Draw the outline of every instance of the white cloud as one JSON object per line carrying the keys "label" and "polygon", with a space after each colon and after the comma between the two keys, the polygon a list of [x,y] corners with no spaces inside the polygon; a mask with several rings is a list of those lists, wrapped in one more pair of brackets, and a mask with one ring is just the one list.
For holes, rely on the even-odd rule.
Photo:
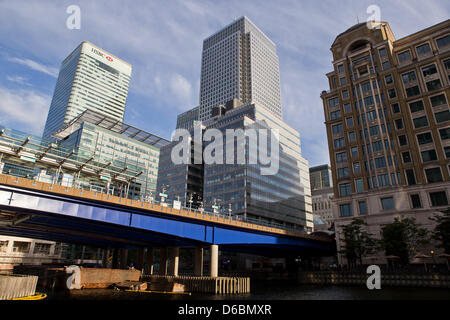
{"label": "white cloud", "polygon": [[20,85],[30,86],[32,85],[28,82],[28,78],[23,77],[18,75],[12,76],[7,75],[6,78],[8,81],[19,84]]}
{"label": "white cloud", "polygon": [[56,68],[44,65],[30,59],[23,59],[15,57],[11,57],[13,58],[8,58],[9,61],[23,65],[28,67],[36,71],[38,71],[49,75],[56,78],[58,76],[59,70]]}
{"label": "white cloud", "polygon": [[183,4],[185,7],[193,13],[199,15],[204,16],[206,13],[206,9],[198,4],[194,3],[191,1],[187,1],[183,2]]}
{"label": "white cloud", "polygon": [[174,74],[171,79],[170,82],[170,87],[173,94],[178,98],[180,102],[186,103],[190,103],[192,99],[191,85],[190,83],[186,78],[179,74]]}
{"label": "white cloud", "polygon": [[[50,70],[44,64],[59,64],[81,41],[88,40],[133,64],[133,75],[131,80],[128,111],[130,107],[146,121],[142,129],[153,132],[154,128],[167,128],[166,137],[172,131],[177,112],[186,110],[198,104],[202,42],[205,38],[231,22],[236,17],[246,15],[276,44],[280,63],[282,95],[285,121],[301,133],[303,154],[310,160],[310,166],[327,162],[328,150],[320,92],[327,89],[328,83],[325,74],[332,70],[330,46],[337,35],[357,23],[357,18],[362,22],[368,18],[366,10],[373,0],[356,1],[352,0],[303,1],[293,0],[271,1],[246,1],[238,0],[218,1],[196,0],[151,1],[135,0],[132,6],[111,5],[109,0],[80,1],[82,23],[81,30],[74,31],[66,28],[66,3],[40,0],[29,0],[25,6],[18,1],[0,1],[0,44],[5,43],[22,54],[39,59],[38,66],[23,58],[23,64],[47,71],[56,77],[56,69]],[[379,0],[376,4],[380,6],[382,20],[389,22],[396,37],[400,38],[449,18],[449,0],[428,0],[425,6],[423,0],[396,1]],[[136,113],[126,111],[131,115]]]}
{"label": "white cloud", "polygon": [[18,89],[20,90],[12,90],[0,87],[0,124],[31,133],[39,136],[42,132],[51,100],[51,97],[32,90]]}

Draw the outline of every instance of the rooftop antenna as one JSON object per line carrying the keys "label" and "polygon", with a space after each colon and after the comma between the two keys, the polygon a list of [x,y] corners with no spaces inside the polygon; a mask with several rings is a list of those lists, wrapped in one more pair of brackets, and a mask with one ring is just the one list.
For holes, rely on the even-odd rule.
{"label": "rooftop antenna", "polygon": [[356,11],[354,11],[354,15],[356,16],[357,24],[361,23],[359,21],[359,17]]}

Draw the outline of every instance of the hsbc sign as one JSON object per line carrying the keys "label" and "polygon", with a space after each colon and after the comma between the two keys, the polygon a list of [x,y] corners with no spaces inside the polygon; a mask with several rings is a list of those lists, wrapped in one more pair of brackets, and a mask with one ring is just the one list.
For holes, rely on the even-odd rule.
{"label": "hsbc sign", "polygon": [[105,57],[104,53],[94,48],[91,48],[91,52],[95,53],[97,55],[101,56],[103,58]]}
{"label": "hsbc sign", "polygon": [[120,59],[113,56],[109,53],[96,47],[85,41],[82,46],[81,52],[101,61],[107,64],[117,70],[129,76],[131,76],[132,69],[131,65],[123,62]]}
{"label": "hsbc sign", "polygon": [[111,62],[113,61],[113,58],[109,56],[107,56],[102,52],[94,48],[91,48],[91,52],[92,52],[101,57],[106,59],[107,60]]}

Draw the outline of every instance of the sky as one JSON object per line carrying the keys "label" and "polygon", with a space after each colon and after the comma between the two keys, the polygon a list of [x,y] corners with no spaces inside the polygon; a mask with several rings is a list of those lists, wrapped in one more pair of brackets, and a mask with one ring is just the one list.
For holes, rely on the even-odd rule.
{"label": "sky", "polygon": [[[353,1],[315,0],[146,0],[121,1],[109,0],[82,1],[68,0],[0,0],[0,125],[37,135],[42,134],[61,62],[83,41],[89,41],[118,57],[132,64],[133,68],[125,116],[126,123],[168,139],[175,128],[177,115],[198,105],[202,46],[203,40],[241,16],[246,16],[276,44],[279,60],[284,121],[300,132],[303,156],[307,158],[311,167],[329,162],[329,157],[322,103],[320,92],[329,89],[325,74],[332,71],[332,57],[330,47],[336,36],[358,22],[365,22],[374,13],[367,10],[372,4],[380,7],[380,19],[389,23],[397,39],[401,38],[450,18],[450,0],[428,0]],[[65,11],[73,4],[80,8],[80,29],[68,29],[65,23],[71,14]]]}

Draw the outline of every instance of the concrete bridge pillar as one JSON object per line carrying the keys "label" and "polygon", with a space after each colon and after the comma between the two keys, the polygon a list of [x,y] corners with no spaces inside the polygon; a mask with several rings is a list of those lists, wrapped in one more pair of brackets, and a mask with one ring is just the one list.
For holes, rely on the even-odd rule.
{"label": "concrete bridge pillar", "polygon": [[113,250],[112,257],[112,268],[115,269],[119,268],[119,250],[118,248],[114,248]]}
{"label": "concrete bridge pillar", "polygon": [[128,253],[128,249],[122,249],[124,248],[120,249],[120,269],[127,269]]}
{"label": "concrete bridge pillar", "polygon": [[159,261],[160,265],[160,275],[167,275],[167,257],[168,259],[167,247],[164,247],[160,248],[160,257]]}
{"label": "concrete bridge pillar", "polygon": [[142,270],[144,266],[144,248],[138,248],[137,255],[137,262],[135,268],[138,270]]}
{"label": "concrete bridge pillar", "polygon": [[174,248],[170,248],[170,267],[169,274],[174,276],[178,276],[179,258],[179,247],[172,247]]}
{"label": "concrete bridge pillar", "polygon": [[104,268],[110,268],[110,266],[108,258],[110,257],[111,253],[110,249],[108,248],[107,248],[104,250],[104,254],[102,258],[102,263]]}
{"label": "concrete bridge pillar", "polygon": [[149,247],[146,251],[146,258],[145,269],[144,271],[146,275],[152,275],[153,273],[153,268],[154,258],[153,260],[154,253],[154,249]]}
{"label": "concrete bridge pillar", "polygon": [[197,276],[203,276],[203,251],[204,251],[202,247],[196,247],[194,250],[194,275]]}
{"label": "concrete bridge pillar", "polygon": [[210,248],[210,276],[213,277],[218,277],[218,245],[211,245]]}

